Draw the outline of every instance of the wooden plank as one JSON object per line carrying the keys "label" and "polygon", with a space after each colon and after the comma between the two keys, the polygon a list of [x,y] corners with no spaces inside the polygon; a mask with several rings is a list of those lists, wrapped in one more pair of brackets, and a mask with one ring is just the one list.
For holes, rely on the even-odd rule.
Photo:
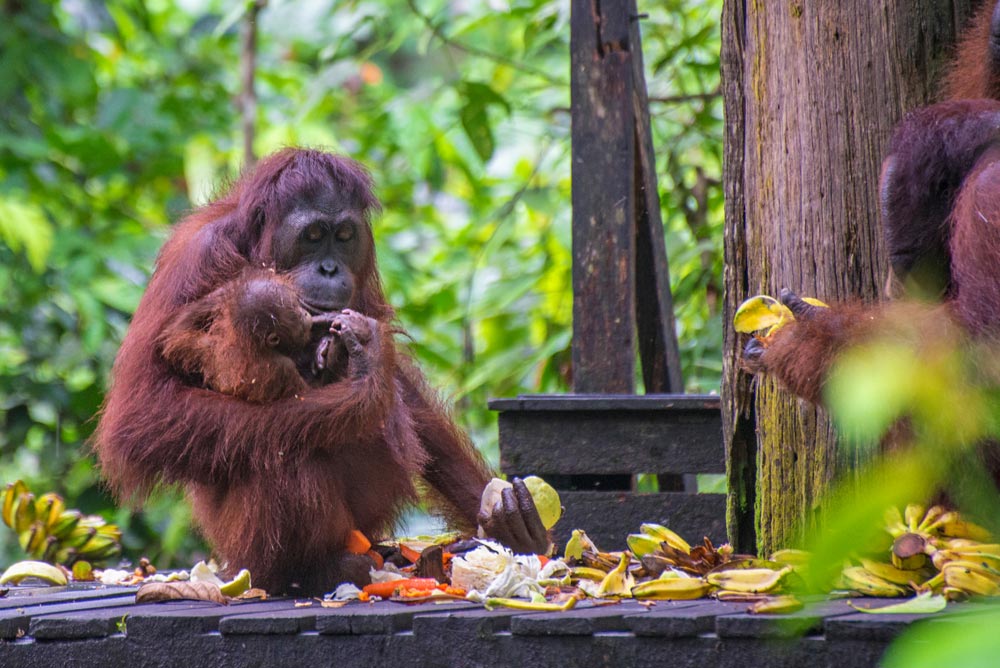
{"label": "wooden plank", "polygon": [[684,388],[670,285],[668,259],[665,244],[656,172],[655,158],[649,114],[638,13],[635,0],[617,4],[620,13],[629,18],[629,49],[631,56],[633,84],[632,97],[635,122],[635,150],[634,161],[636,249],[635,263],[638,344],[645,392],[683,392]]}
{"label": "wooden plank", "polygon": [[74,610],[58,613],[36,615],[30,619],[27,634],[39,640],[77,640],[91,638],[101,638],[119,633],[119,625],[135,607],[134,603],[127,605],[123,605],[94,610]]}
{"label": "wooden plank", "polygon": [[411,630],[413,618],[417,615],[433,612],[445,612],[479,607],[479,604],[461,601],[409,605],[386,601],[382,601],[363,606],[352,605],[337,609],[321,609],[317,611],[316,629],[320,634],[333,635],[376,635],[397,633]]}
{"label": "wooden plank", "polygon": [[714,631],[716,619],[721,615],[731,614],[746,609],[746,604],[701,600],[694,601],[660,601],[645,615],[628,615],[624,619],[627,628],[640,637],[675,639],[693,637]]}
{"label": "wooden plank", "polygon": [[716,621],[716,633],[722,638],[793,638],[806,634],[822,632],[826,620],[831,617],[849,615],[856,612],[848,605],[847,600],[832,600],[809,604],[803,609],[794,613],[778,615],[751,614],[747,613],[719,616]]}
{"label": "wooden plank", "polygon": [[637,532],[642,522],[656,522],[670,527],[692,543],[698,542],[706,535],[715,543],[720,544],[726,541],[725,514],[725,494],[662,493],[654,494],[637,494],[618,492],[559,491],[564,510],[563,516],[553,530],[557,544],[564,545],[573,529],[582,527],[602,550],[624,549],[627,533]]}
{"label": "wooden plank", "polygon": [[225,635],[290,635],[314,630],[316,614],[310,608],[288,609],[257,613],[232,615],[221,618],[219,622],[219,632]]}
{"label": "wooden plank", "polygon": [[479,608],[440,612],[436,611],[432,614],[417,614],[412,621],[412,631],[416,636],[445,637],[461,634],[482,638],[510,630],[510,620],[515,616],[527,615],[540,613],[521,611],[505,608],[489,610],[479,606]]}
{"label": "wooden plank", "polygon": [[534,614],[513,617],[510,622],[511,634],[523,636],[588,636],[604,632],[623,632],[629,630],[623,619],[626,615],[644,614],[649,610],[638,602],[626,600],[613,605],[597,605],[582,603],[571,611]]}
{"label": "wooden plank", "polygon": [[4,597],[0,599],[0,610],[20,607],[72,602],[112,597],[124,595],[134,595],[136,587],[111,587],[100,585],[75,585],[71,587],[12,587]]}
{"label": "wooden plank", "polygon": [[20,637],[28,633],[31,618],[46,614],[55,614],[88,610],[94,610],[131,604],[134,599],[133,595],[127,594],[123,596],[119,595],[110,597],[106,596],[94,597],[82,600],[57,602],[53,601],[42,604],[31,601],[27,604],[20,607],[13,607],[0,610],[0,639],[9,640]]}
{"label": "wooden plank", "polygon": [[624,47],[628,39],[628,26],[612,15],[603,23],[602,6],[597,0],[571,0],[572,212],[573,281],[573,385],[576,392],[634,393],[635,356],[636,352],[634,274],[634,119],[631,100],[632,76],[630,54]]}
{"label": "wooden plank", "polygon": [[725,466],[721,427],[721,412],[711,407],[696,407],[696,400],[657,410],[647,408],[618,410],[602,406],[600,402],[593,407],[578,399],[571,410],[559,410],[556,400],[543,410],[503,410],[498,417],[501,448],[501,469],[506,473],[565,474],[678,473],[725,473]]}
{"label": "wooden plank", "polygon": [[520,395],[515,398],[492,399],[488,401],[489,409],[499,411],[658,411],[679,410],[702,411],[709,413],[719,412],[721,405],[720,396],[711,394],[688,394],[654,393],[639,395],[596,394]]}
{"label": "wooden plank", "polygon": [[152,639],[164,637],[182,637],[188,635],[214,632],[219,630],[220,620],[228,616],[293,609],[294,599],[276,599],[267,601],[234,603],[224,606],[207,602],[183,601],[154,603],[137,606],[129,615],[126,621],[129,637],[145,639]]}

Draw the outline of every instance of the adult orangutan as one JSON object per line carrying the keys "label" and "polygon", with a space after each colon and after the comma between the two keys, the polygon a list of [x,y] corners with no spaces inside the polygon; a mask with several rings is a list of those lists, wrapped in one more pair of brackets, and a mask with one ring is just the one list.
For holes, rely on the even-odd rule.
{"label": "adult orangutan", "polygon": [[[830,369],[842,351],[850,345],[907,334],[915,321],[932,322],[936,337],[994,344],[1000,337],[1000,102],[990,98],[1000,96],[1000,3],[992,2],[982,7],[961,45],[945,86],[949,100],[911,112],[897,127],[882,166],[880,192],[882,221],[893,277],[908,293],[941,298],[940,307],[901,303],[889,305],[841,304],[827,309],[810,306],[786,289],[780,298],[796,314],[796,320],[776,332],[765,345],[752,338],[744,350],[742,362],[747,371],[772,375],[796,394],[818,404]],[[1000,449],[986,448],[988,464],[1000,482]],[[925,334],[921,337],[932,347],[937,339]]]}
{"label": "adult orangutan", "polygon": [[[454,527],[470,531],[480,524],[487,533],[519,551],[545,551],[549,540],[524,484],[516,484],[492,510],[478,517],[481,492],[492,475],[465,435],[455,425],[405,351],[394,343],[393,309],[386,303],[377,270],[369,215],[379,207],[366,171],[349,159],[314,150],[286,149],[261,161],[223,196],[182,221],[162,250],[153,275],[116,359],[111,385],[93,441],[106,480],[118,497],[139,503],[159,484],[181,484],[188,490],[197,523],[229,569],[249,568],[256,584],[274,592],[320,593],[343,581],[366,582],[371,560],[345,550],[352,529],[376,539],[387,535],[402,509],[418,498],[415,478],[421,478]],[[250,393],[240,379],[254,378],[272,362],[281,363],[280,378],[290,382]],[[213,353],[245,368],[218,370]],[[269,331],[258,329],[270,314],[275,316]],[[291,360],[301,379],[290,375]]]}

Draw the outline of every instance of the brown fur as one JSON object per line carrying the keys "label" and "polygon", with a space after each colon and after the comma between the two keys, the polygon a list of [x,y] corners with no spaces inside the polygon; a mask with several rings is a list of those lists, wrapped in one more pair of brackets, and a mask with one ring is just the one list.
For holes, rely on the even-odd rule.
{"label": "brown fur", "polygon": [[1000,97],[1000,45],[997,39],[996,1],[986,0],[976,12],[958,44],[955,57],[949,69],[944,83],[944,99],[965,99],[988,98],[995,99]]}
{"label": "brown fur", "polygon": [[[211,389],[190,374],[209,360],[196,342],[178,357],[171,354],[171,337],[188,328],[176,320],[231,305],[248,267],[271,266],[270,241],[286,210],[302,193],[328,187],[353,198],[365,212],[378,207],[367,174],[350,160],[315,151],[289,149],[262,160],[254,171],[243,176],[224,196],[183,220],[162,250],[155,271],[115,361],[112,382],[93,441],[106,480],[117,496],[138,503],[160,483],[185,485],[191,495],[196,520],[229,569],[250,568],[255,583],[272,591],[322,592],[358,573],[343,549],[352,528],[374,539],[388,535],[402,508],[418,498],[413,476],[421,476],[446,506],[444,510],[459,529],[475,528],[480,493],[491,475],[465,435],[454,424],[406,353],[393,341],[392,310],[385,302],[373,251],[364,260],[350,308],[376,321],[359,370],[317,387],[282,388],[275,399],[255,404]],[[261,371],[242,335],[212,331],[207,334],[231,349],[236,376],[245,378]],[[222,317],[220,327],[233,329]]]}
{"label": "brown fur", "polygon": [[164,359],[180,373],[200,379],[205,387],[252,402],[264,403],[296,395],[308,387],[291,355],[304,352],[310,343],[311,321],[309,314],[298,302],[294,286],[271,270],[253,269],[177,312],[157,339],[157,344]]}

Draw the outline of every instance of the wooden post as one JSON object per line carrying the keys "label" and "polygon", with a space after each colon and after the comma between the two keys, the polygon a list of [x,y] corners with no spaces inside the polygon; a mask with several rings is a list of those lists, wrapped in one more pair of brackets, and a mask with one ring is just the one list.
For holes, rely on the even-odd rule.
{"label": "wooden post", "polygon": [[574,330],[573,349],[574,390],[578,393],[634,394],[636,346],[642,358],[643,376],[647,392],[683,392],[669,283],[669,275],[659,205],[635,0],[601,3],[596,0],[573,0],[571,19],[572,174]]}

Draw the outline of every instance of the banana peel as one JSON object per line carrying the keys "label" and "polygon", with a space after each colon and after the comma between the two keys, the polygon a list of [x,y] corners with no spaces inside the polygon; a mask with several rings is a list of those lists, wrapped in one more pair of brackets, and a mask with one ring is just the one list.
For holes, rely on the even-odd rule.
{"label": "banana peel", "polygon": [[[758,295],[748,299],[741,303],[737,310],[733,322],[736,332],[752,334],[763,331],[765,332],[761,338],[765,339],[773,334],[787,323],[795,320],[794,315],[790,309],[778,300],[768,295]],[[817,299],[810,297],[806,297],[802,300],[813,306],[828,308],[828,305]]]}
{"label": "banana peel", "polygon": [[66,574],[58,567],[41,561],[25,560],[16,563],[7,568],[0,577],[0,585],[9,584],[17,585],[26,578],[36,578],[53,585],[62,586],[69,583]]}

